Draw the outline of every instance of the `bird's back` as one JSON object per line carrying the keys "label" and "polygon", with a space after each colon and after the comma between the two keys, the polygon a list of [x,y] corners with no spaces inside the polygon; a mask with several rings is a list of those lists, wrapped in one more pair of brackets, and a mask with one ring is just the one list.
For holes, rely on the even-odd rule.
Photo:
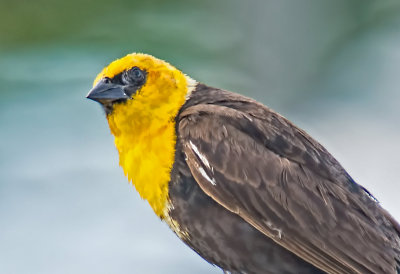
{"label": "bird's back", "polygon": [[[240,95],[199,84],[189,99],[182,108],[177,118],[177,146],[170,186],[170,195],[174,208],[169,215],[188,231],[185,242],[210,262],[229,270],[238,270],[248,273],[318,273],[322,270],[333,273],[353,272],[366,273],[389,272],[400,260],[399,226],[396,222],[363,187],[355,183],[338,162],[315,140],[281,116],[253,100]],[[262,175],[245,174],[241,178],[240,169],[246,169],[250,165],[249,170],[261,170],[271,177],[287,176],[276,183],[287,186],[287,192],[277,195],[285,195],[287,205],[273,210],[278,218],[274,224],[258,223],[259,220],[269,220],[263,214],[270,211],[275,200],[268,200],[270,190]],[[234,159],[232,153],[218,152],[210,148],[224,142],[222,135],[230,140],[231,151],[239,151],[238,155],[250,154],[242,159]],[[278,160],[262,159],[256,162],[258,150],[265,150]],[[194,176],[195,169],[203,169],[206,179],[203,184],[200,178],[205,176]],[[279,237],[271,237],[267,230],[271,228],[279,232]],[[262,181],[257,189],[251,182],[251,178]],[[187,152],[188,142],[195,151],[191,154]],[[245,138],[248,142],[245,148],[239,143]],[[291,209],[290,204],[299,203],[299,208]],[[222,167],[224,176],[217,178]],[[215,176],[211,181],[206,171]],[[230,117],[230,111],[237,117]],[[291,193],[291,188],[299,190]],[[281,166],[283,160],[287,165]],[[298,240],[297,246],[292,243]]]}

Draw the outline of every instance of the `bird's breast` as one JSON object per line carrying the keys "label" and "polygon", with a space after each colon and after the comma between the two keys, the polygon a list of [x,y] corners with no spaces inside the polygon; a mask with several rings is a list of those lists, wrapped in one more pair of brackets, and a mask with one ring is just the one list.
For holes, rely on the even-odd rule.
{"label": "bird's breast", "polygon": [[138,192],[143,199],[147,200],[154,211],[162,220],[168,207],[168,184],[170,180],[170,172],[173,164],[174,158],[176,138],[175,129],[175,124],[173,121],[147,120],[136,116],[127,119],[126,114],[121,113],[122,118],[118,112],[114,112],[108,119],[111,131],[115,137],[115,144],[119,154],[119,164],[123,169],[125,174],[135,187]]}

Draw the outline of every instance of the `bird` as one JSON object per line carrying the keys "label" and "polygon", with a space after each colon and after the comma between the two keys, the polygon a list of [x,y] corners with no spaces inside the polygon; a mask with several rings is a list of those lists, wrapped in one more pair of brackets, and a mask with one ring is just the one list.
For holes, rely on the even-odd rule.
{"label": "bird", "polygon": [[143,199],[147,201],[157,216],[166,223],[181,240],[209,263],[228,273],[400,273],[400,225],[379,203],[369,191],[355,182],[336,159],[319,143],[304,131],[276,112],[253,99],[225,90],[208,86],[191,78],[169,63],[147,54],[132,53],[110,63],[96,77],[87,98],[99,102],[103,108],[119,154],[119,163],[128,179]]}

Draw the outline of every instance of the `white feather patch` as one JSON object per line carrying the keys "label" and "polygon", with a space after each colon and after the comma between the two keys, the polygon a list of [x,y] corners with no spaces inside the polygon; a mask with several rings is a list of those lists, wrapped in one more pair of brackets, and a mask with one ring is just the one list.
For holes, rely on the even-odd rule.
{"label": "white feather patch", "polygon": [[193,150],[203,163],[208,168],[210,169],[210,165],[207,159],[204,155],[200,153],[197,147],[198,146],[195,146],[190,140],[190,146],[191,146]]}
{"label": "white feather patch", "polygon": [[[200,152],[196,145],[193,144],[192,141],[189,141],[190,145],[192,149],[199,158],[204,165],[213,172],[213,168],[211,167],[209,162],[206,157],[202,154]],[[210,178],[204,169],[205,168],[199,167],[199,170],[202,176],[213,185],[216,185],[216,182],[214,178]]]}
{"label": "white feather patch", "polygon": [[198,82],[186,75],[185,76],[187,83],[187,92],[185,98],[187,100],[189,99],[192,93],[195,89],[198,83]]}
{"label": "white feather patch", "polygon": [[214,178],[211,179],[207,174],[203,168],[201,167],[200,166],[199,170],[202,176],[213,185],[215,186],[216,184],[216,182]]}

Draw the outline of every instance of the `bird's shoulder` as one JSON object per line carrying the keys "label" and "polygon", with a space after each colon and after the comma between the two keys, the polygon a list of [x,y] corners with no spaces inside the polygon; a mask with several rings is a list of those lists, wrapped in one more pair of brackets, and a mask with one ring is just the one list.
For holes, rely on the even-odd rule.
{"label": "bird's shoulder", "polygon": [[[239,94],[224,90],[215,88],[203,84],[199,84],[187,102],[182,107],[178,116],[179,133],[186,136],[189,132],[193,134],[197,132],[200,135],[210,133],[210,142],[225,138],[212,133],[219,133],[217,132],[211,132],[211,126],[217,124],[230,127],[235,131],[245,133],[248,142],[256,142],[262,145],[276,154],[297,163],[305,165],[313,171],[324,177],[337,179],[340,178],[343,183],[347,185],[352,180],[345,170],[339,163],[326,149],[303,130],[296,126],[283,116],[255,100]],[[203,128],[199,125],[207,125],[208,127]],[[355,192],[359,190],[356,186]]]}

